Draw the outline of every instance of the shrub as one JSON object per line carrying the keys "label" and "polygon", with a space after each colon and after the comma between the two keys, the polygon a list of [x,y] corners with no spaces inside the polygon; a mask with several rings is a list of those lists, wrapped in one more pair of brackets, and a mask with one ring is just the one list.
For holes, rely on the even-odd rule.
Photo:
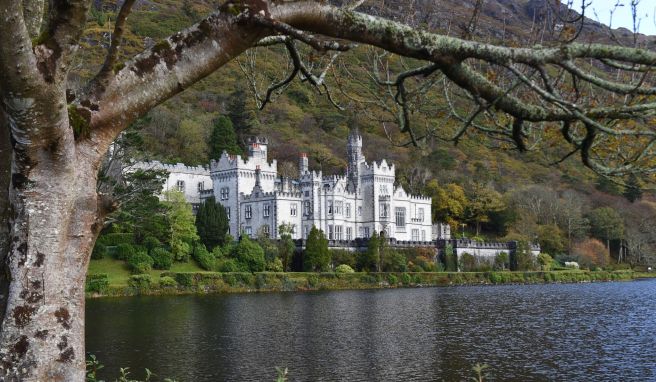
{"label": "shrub", "polygon": [[181,286],[186,287],[191,287],[193,284],[193,274],[189,273],[176,273],[174,278],[177,283]]}
{"label": "shrub", "polygon": [[125,261],[132,257],[136,252],[136,251],[132,245],[126,243],[122,243],[117,246],[115,253],[115,257],[119,260],[123,260]]}
{"label": "shrub", "polygon": [[345,273],[353,273],[355,272],[352,267],[346,264],[341,264],[335,268],[335,272],[338,273],[342,274]]}
{"label": "shrub", "polygon": [[396,275],[392,274],[389,274],[387,278],[388,283],[393,286],[394,284],[395,286],[398,282],[398,279]]}
{"label": "shrub", "polygon": [[93,292],[101,294],[105,293],[108,289],[109,285],[108,275],[104,273],[100,274],[91,274],[87,276],[86,283],[86,292]]}
{"label": "shrub", "polygon": [[319,282],[319,280],[318,276],[314,274],[310,274],[307,278],[308,284],[310,287],[314,287],[318,286]]}
{"label": "shrub", "polygon": [[220,272],[236,272],[247,271],[247,269],[244,265],[239,263],[234,259],[219,259],[216,263],[216,270]]}
{"label": "shrub", "polygon": [[107,249],[105,245],[103,243],[99,243],[97,242],[92,250],[91,259],[98,260],[100,260],[104,258],[107,253]]}
{"label": "shrub", "polygon": [[99,242],[107,246],[118,246],[121,244],[134,244],[134,235],[131,233],[110,233],[108,234],[102,235],[98,238],[97,242]]}
{"label": "shrub", "polygon": [[128,280],[128,285],[133,288],[141,290],[145,290],[150,289],[152,282],[152,277],[148,274],[139,274],[137,275],[132,275]]}
{"label": "shrub", "polygon": [[224,257],[224,253],[221,247],[217,246],[212,249],[211,253],[215,258],[216,259],[220,259]]}
{"label": "shrub", "polygon": [[333,265],[334,264],[342,264],[347,265],[352,268],[352,269],[356,267],[356,262],[357,258],[356,253],[350,251],[344,250],[330,250]]}
{"label": "shrub", "polygon": [[468,253],[463,253],[460,257],[459,261],[461,270],[465,272],[470,272],[475,270],[476,266],[476,258],[472,255]]}
{"label": "shrub", "polygon": [[231,274],[224,274],[223,277],[224,282],[231,286],[232,287],[236,286],[238,283],[237,279],[236,279],[235,275]]}
{"label": "shrub", "polygon": [[401,282],[406,286],[411,284],[411,278],[409,274],[407,273],[403,273],[401,276]]}
{"label": "shrub", "polygon": [[143,244],[144,246],[150,254],[154,249],[159,247],[161,246],[161,242],[156,237],[150,236],[148,236],[144,239]]}
{"label": "shrub", "polygon": [[199,266],[205,270],[211,271],[215,269],[215,260],[214,256],[207,251],[204,245],[201,244],[195,247],[192,255],[194,259],[199,265]]}
{"label": "shrub", "polygon": [[243,236],[242,240],[239,243],[234,250],[234,256],[238,261],[247,266],[248,270],[251,272],[260,272],[265,270],[266,263],[263,250],[257,243],[250,240],[247,236]]}
{"label": "shrub", "polygon": [[544,271],[548,271],[552,268],[553,260],[551,256],[546,253],[541,253],[537,256],[537,260],[540,265],[541,270]]}
{"label": "shrub", "polygon": [[159,282],[159,286],[163,288],[173,288],[177,286],[177,283],[175,279],[169,276],[165,276],[161,277]]}
{"label": "shrub", "polygon": [[154,259],[148,256],[146,252],[136,252],[128,258],[128,264],[130,268],[133,272],[138,274],[142,273],[146,273],[151,270],[154,263]]}
{"label": "shrub", "polygon": [[267,271],[276,272],[283,272],[283,264],[281,259],[276,257],[273,261],[267,262],[266,269]]}
{"label": "shrub", "polygon": [[575,245],[572,252],[577,256],[580,264],[588,268],[601,267],[605,266],[611,262],[607,250],[602,242],[596,239],[588,239]]}
{"label": "shrub", "polygon": [[173,254],[165,249],[163,248],[155,248],[151,251],[150,256],[153,260],[153,269],[169,270],[173,262]]}
{"label": "shrub", "polygon": [[386,252],[383,258],[383,271],[390,272],[403,272],[407,271],[407,260],[405,256],[401,253],[394,251],[386,251]]}
{"label": "shrub", "polygon": [[376,277],[372,275],[368,274],[364,274],[360,276],[360,281],[364,283],[377,283],[378,281]]}

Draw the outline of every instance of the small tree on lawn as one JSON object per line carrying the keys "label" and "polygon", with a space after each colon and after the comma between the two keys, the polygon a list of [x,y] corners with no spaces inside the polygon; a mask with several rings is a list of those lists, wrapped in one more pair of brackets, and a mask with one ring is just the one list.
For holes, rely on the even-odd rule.
{"label": "small tree on lawn", "polygon": [[280,225],[279,230],[280,236],[280,240],[278,244],[278,253],[283,263],[283,270],[288,272],[288,268],[296,247],[292,238],[292,228],[290,224],[285,223],[285,224]]}
{"label": "small tree on lawn", "polygon": [[176,191],[169,191],[165,192],[166,204],[170,207],[167,216],[171,229],[170,244],[175,261],[187,261],[192,250],[192,244],[199,239],[195,224],[195,219],[193,214],[191,205],[187,203],[183,193]]}
{"label": "small tree on lawn", "polygon": [[200,205],[196,216],[195,225],[201,241],[210,251],[215,247],[224,244],[227,231],[228,233],[229,225],[227,215],[223,206],[215,201],[214,197],[210,197],[205,202]]}
{"label": "small tree on lawn", "polygon": [[328,247],[328,241],[323,232],[314,226],[313,226],[308,236],[305,253],[304,264],[305,271],[326,271],[329,267],[331,256]]}

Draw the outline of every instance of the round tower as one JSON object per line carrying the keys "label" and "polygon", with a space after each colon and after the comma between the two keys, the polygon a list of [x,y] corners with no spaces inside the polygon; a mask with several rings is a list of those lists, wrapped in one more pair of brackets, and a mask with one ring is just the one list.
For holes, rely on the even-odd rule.
{"label": "round tower", "polygon": [[359,170],[360,165],[364,160],[362,153],[362,138],[359,134],[358,128],[354,127],[350,132],[347,145],[348,166],[347,168],[348,186],[351,192],[356,192],[359,188],[360,177]]}

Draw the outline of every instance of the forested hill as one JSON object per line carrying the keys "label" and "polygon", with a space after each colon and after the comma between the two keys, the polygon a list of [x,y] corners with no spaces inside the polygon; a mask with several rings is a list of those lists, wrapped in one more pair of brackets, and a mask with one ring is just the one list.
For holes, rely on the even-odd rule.
{"label": "forested hill", "polygon": [[[413,125],[437,132],[418,148],[406,145],[408,138],[397,130],[393,105],[386,98],[386,89],[379,89],[370,82],[371,61],[376,58],[396,69],[419,64],[392,57],[379,56],[379,52],[364,47],[339,55],[326,73],[326,82],[335,101],[343,110],[336,109],[329,100],[306,83],[296,80],[261,111],[257,110],[251,87],[255,83],[262,95],[269,84],[283,78],[289,67],[282,49],[258,49],[257,55],[239,57],[244,71],[257,74],[249,80],[235,61],[151,112],[136,125],[144,138],[143,157],[194,165],[208,163],[210,156],[209,144],[214,122],[219,115],[230,116],[241,143],[250,135],[264,135],[270,139],[270,156],[278,159],[283,172],[294,173],[299,152],[308,152],[311,167],[320,168],[326,173],[342,172],[345,167],[345,146],[349,127],[358,126],[364,138],[364,152],[369,160],[387,159],[397,164],[397,180],[411,192],[431,194],[436,202],[436,218],[447,220],[455,226],[464,221],[472,233],[481,228],[479,234],[499,237],[533,239],[538,235],[552,253],[565,253],[576,245],[590,244],[587,238],[592,236],[610,243],[617,257],[621,241],[632,235],[635,245],[652,241],[656,234],[643,227],[645,220],[656,216],[652,196],[640,193],[640,179],[621,179],[634,185],[625,189],[597,176],[583,167],[575,155],[559,165],[550,165],[568,151],[556,147],[520,155],[505,145],[480,134],[468,133],[456,145],[441,139],[452,135],[457,127],[453,122],[445,123],[446,103],[437,83],[412,116]],[[487,0],[478,14],[473,11],[476,0],[368,0],[361,6],[360,11],[387,17],[437,32],[488,42],[520,46],[555,43],[569,37],[576,29],[563,22],[570,14],[543,0]],[[129,56],[203,17],[217,6],[214,2],[195,0],[139,0],[129,18],[122,54]],[[116,2],[97,0],[89,16],[90,20],[83,42],[88,48],[75,64],[77,70],[71,79],[74,84],[92,75],[102,61],[116,14]],[[631,32],[622,29],[611,31],[602,24],[589,20],[579,38],[585,41],[633,41]],[[308,50],[302,50],[305,58],[318,76],[331,57],[316,57]],[[656,45],[656,38],[639,35],[638,43],[651,48]],[[600,233],[610,225],[624,227],[621,234]],[[609,206],[613,212],[603,211],[597,210]]]}

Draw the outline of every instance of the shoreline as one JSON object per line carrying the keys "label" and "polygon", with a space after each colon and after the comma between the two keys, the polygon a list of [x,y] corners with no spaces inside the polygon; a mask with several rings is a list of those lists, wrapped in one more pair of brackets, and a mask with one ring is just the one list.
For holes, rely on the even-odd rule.
{"label": "shoreline", "polygon": [[320,273],[298,272],[219,273],[215,272],[163,272],[159,280],[146,275],[135,275],[130,277],[127,285],[110,285],[96,274],[87,280],[86,298],[127,297],[146,295],[170,295],[246,293],[285,292],[298,292],[328,290],[349,290],[460,286],[473,285],[510,285],[628,281],[656,278],[656,273],[644,273],[625,270],[617,271],[572,271],[511,272],[507,271],[475,272],[396,272],[374,273],[346,273],[342,274],[329,272]]}

